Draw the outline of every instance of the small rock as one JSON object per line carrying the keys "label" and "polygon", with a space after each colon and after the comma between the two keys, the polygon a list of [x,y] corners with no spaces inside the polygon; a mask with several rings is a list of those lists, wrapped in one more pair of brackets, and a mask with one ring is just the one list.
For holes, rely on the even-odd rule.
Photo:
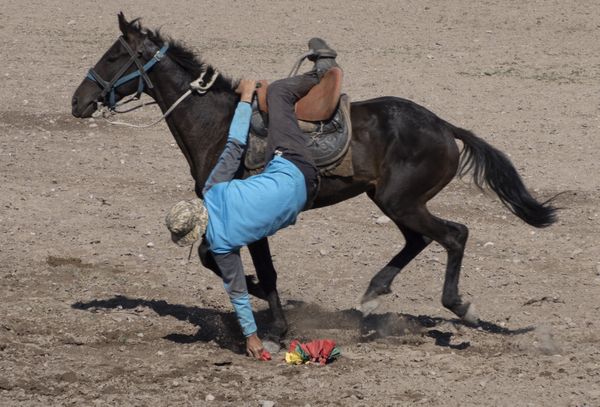
{"label": "small rock", "polygon": [[572,259],[576,258],[574,257],[580,254],[584,252],[583,251],[581,248],[577,248],[579,249],[576,249],[571,253],[570,258]]}
{"label": "small rock", "polygon": [[93,123],[89,124],[90,129],[91,128],[95,128],[99,126],[95,123]]}
{"label": "small rock", "polygon": [[600,264],[597,264],[596,267],[596,275],[600,276]]}
{"label": "small rock", "polygon": [[179,382],[175,380],[175,381],[172,382],[172,386],[174,387],[178,387],[180,384]]}
{"label": "small rock", "polygon": [[274,401],[266,400],[261,400],[260,402],[260,406],[263,407],[273,407],[275,406],[275,402]]}
{"label": "small rock", "polygon": [[69,20],[67,24],[68,25],[73,25],[77,22],[76,21],[72,19],[73,20]]}
{"label": "small rock", "polygon": [[205,397],[205,401],[213,401],[215,400],[215,396],[211,394],[207,394]]}
{"label": "small rock", "polygon": [[153,248],[155,246],[153,242],[148,242],[146,246],[149,248]]}
{"label": "small rock", "polygon": [[319,253],[321,256],[325,256],[329,254],[329,252],[328,251],[324,249],[320,249],[319,252]]}
{"label": "small rock", "polygon": [[489,247],[493,247],[494,245],[494,243],[490,241],[489,241],[485,243],[484,244],[483,246],[484,248]]}
{"label": "small rock", "polygon": [[163,356],[164,354],[164,352],[162,351],[157,351],[157,355],[159,356]]}
{"label": "small rock", "polygon": [[375,220],[375,223],[380,225],[389,223],[392,220],[387,216],[383,215],[379,217]]}

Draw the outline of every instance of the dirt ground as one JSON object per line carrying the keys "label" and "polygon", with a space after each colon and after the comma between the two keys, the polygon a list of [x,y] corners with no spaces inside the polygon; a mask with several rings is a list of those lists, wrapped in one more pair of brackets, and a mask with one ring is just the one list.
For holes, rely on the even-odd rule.
{"label": "dirt ground", "polygon": [[[600,406],[600,211],[599,162],[600,6],[594,1],[345,1],[154,1],[123,5],[121,1],[0,1],[0,85],[0,405],[116,405],[373,406],[418,404],[436,406]],[[464,327],[440,303],[446,253],[433,243],[399,277],[375,314],[363,321],[356,307],[371,277],[403,246],[403,238],[392,223],[378,222],[381,213],[365,196],[301,215],[299,222],[271,239],[282,299],[291,325],[290,339],[332,338],[338,341],[343,357],[327,367],[284,365],[282,352],[271,362],[257,363],[242,355],[242,339],[219,279],[200,266],[197,257],[172,244],[163,223],[165,212],[176,200],[193,197],[193,186],[185,160],[164,123],[149,130],[127,130],[96,120],[77,120],[70,116],[70,97],[86,72],[118,36],[116,13],[120,11],[191,45],[217,68],[233,77],[247,76],[275,79],[287,73],[311,36],[324,36],[337,50],[346,75],[344,89],[355,101],[383,95],[398,95],[418,102],[453,123],[472,130],[509,155],[535,195],[544,200],[563,190],[556,204],[562,208],[557,224],[543,231],[529,227],[510,214],[492,193],[483,194],[466,181],[454,181],[429,205],[437,215],[466,224],[471,230],[460,283],[464,296],[474,301],[485,324],[479,329]],[[156,107],[126,117],[130,121],[147,122],[158,115]],[[269,323],[265,302],[254,301],[260,325]],[[245,267],[253,271],[246,252]]]}

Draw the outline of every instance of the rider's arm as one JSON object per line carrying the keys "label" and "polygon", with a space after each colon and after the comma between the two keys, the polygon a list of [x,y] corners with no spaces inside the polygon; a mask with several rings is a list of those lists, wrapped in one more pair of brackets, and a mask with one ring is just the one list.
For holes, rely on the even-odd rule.
{"label": "rider's arm", "polygon": [[237,107],[230,128],[227,143],[214,168],[210,174],[203,189],[203,195],[215,184],[231,180],[238,170],[247,140],[252,110],[251,104],[245,102],[240,102]]}
{"label": "rider's arm", "polygon": [[203,189],[203,195],[215,184],[231,180],[239,168],[240,163],[247,140],[252,112],[251,104],[256,86],[256,81],[252,80],[242,79],[237,87],[236,92],[240,94],[241,98],[236,109],[229,131],[227,143],[223,152],[219,158],[215,167],[209,176]]}
{"label": "rider's arm", "polygon": [[257,332],[257,327],[254,318],[249,296],[247,290],[246,282],[239,250],[223,254],[214,254],[215,261],[219,267],[223,281],[225,289],[235,310],[238,321],[245,337],[249,337]]}

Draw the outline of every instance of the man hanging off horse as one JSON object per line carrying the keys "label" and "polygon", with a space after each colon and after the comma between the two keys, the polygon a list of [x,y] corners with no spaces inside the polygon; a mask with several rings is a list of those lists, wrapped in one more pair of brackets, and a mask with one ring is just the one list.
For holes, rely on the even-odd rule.
{"label": "man hanging off horse", "polygon": [[258,336],[240,255],[240,248],[274,234],[279,230],[295,223],[298,214],[309,207],[318,193],[319,175],[318,170],[307,148],[308,138],[299,128],[295,112],[295,103],[314,87],[329,69],[337,65],[335,61],[336,52],[318,37],[309,41],[310,54],[308,58],[316,64],[308,73],[272,82],[268,89],[269,123],[266,154],[268,163],[262,173],[243,180],[233,178],[239,168],[247,141],[252,109],[251,105],[257,81],[246,79],[241,80],[236,90],[240,97],[230,128],[227,143],[203,188],[204,200],[196,199],[178,202],[167,215],[166,222],[175,242],[183,246],[192,244],[203,234],[200,251],[203,263],[221,276],[246,340],[246,349],[249,356],[260,359],[264,346]]}

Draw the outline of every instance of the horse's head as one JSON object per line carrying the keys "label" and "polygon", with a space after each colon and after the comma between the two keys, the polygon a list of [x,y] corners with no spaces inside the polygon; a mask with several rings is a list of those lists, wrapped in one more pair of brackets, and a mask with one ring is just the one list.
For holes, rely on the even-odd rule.
{"label": "horse's head", "polygon": [[76,90],[72,98],[72,113],[75,117],[82,118],[89,117],[98,109],[98,102],[113,108],[116,102],[126,96],[136,93],[140,94],[147,88],[153,89],[152,83],[146,73],[155,63],[159,62],[166,52],[168,44],[159,49],[149,38],[148,32],[143,29],[137,19],[129,22],[125,18],[122,12],[118,16],[119,27],[122,34],[112,45],[89,72]]}

